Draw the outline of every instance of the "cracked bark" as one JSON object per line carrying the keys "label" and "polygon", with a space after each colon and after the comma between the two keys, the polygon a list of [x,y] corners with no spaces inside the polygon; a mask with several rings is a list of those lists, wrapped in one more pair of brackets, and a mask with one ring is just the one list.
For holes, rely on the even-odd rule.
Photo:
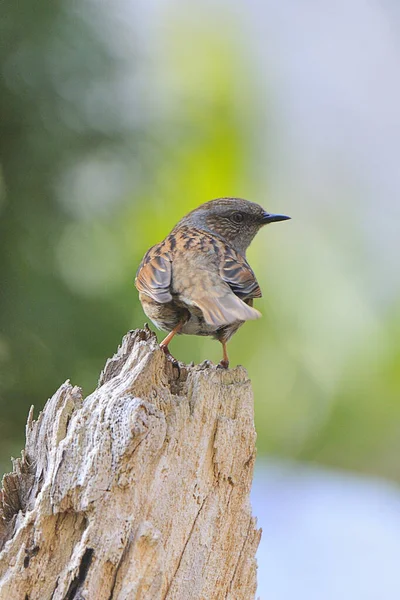
{"label": "cracked bark", "polygon": [[15,460],[13,472],[4,477],[0,500],[0,600],[79,600],[188,600],[252,600],[256,591],[256,567],[255,554],[261,534],[252,516],[249,497],[255,457],[255,432],[253,422],[253,396],[246,372],[241,366],[227,372],[206,364],[195,367],[181,366],[179,380],[177,373],[158,346],[154,335],[147,329],[128,332],[115,356],[107,362],[96,390],[84,400],[80,389],[65,382],[48,402],[35,422],[30,410],[26,431],[26,446],[20,459]]}

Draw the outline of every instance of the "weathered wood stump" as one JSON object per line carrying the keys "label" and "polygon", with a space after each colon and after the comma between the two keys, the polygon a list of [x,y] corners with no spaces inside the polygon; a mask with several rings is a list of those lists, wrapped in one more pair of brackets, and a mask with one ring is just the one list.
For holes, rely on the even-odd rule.
{"label": "weathered wood stump", "polygon": [[255,432],[253,422],[253,396],[247,373],[242,367],[225,371],[207,363],[194,367],[181,365],[180,372],[167,359],[158,346],[155,335],[147,328],[127,333],[115,357],[107,361],[96,390],[84,400],[80,389],[66,381],[48,402],[35,422],[31,408],[26,429],[26,446],[21,458],[14,461],[14,473],[4,476],[0,502],[0,600],[68,600],[84,598],[90,600],[176,600],[253,599],[256,591],[256,551],[260,538],[251,510],[249,497],[255,458]]}

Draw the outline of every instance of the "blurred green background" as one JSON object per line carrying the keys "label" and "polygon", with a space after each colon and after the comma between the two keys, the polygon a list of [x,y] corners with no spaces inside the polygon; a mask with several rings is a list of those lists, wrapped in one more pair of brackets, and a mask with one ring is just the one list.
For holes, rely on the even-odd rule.
{"label": "blurred green background", "polygon": [[[136,269],[146,249],[163,238],[182,215],[204,201],[221,196],[240,196],[258,202],[271,211],[290,214],[293,221],[264,228],[247,254],[265,296],[256,304],[264,319],[246,324],[230,343],[231,364],[245,364],[254,385],[259,456],[278,456],[400,479],[400,295],[398,215],[398,168],[393,156],[399,89],[388,58],[396,65],[398,46],[381,45],[380,30],[349,30],[346,39],[308,5],[310,21],[287,2],[283,11],[276,3],[185,3],[176,1],[104,4],[85,1],[78,6],[64,1],[22,2],[2,4],[0,36],[0,471],[10,470],[9,455],[20,455],[28,409],[34,403],[36,414],[65,378],[82,387],[86,396],[94,389],[100,371],[128,329],[141,327],[145,320],[133,282]],[[220,345],[209,339],[182,337],[173,341],[173,354],[183,361],[220,360]],[[371,43],[359,49],[364,33]]]}

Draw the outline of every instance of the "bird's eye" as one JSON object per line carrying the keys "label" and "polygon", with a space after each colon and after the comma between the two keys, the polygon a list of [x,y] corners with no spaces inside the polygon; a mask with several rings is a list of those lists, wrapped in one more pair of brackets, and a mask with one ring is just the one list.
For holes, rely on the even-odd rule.
{"label": "bird's eye", "polygon": [[232,223],[233,222],[237,224],[242,222],[244,218],[243,213],[239,212],[234,212],[231,216]]}

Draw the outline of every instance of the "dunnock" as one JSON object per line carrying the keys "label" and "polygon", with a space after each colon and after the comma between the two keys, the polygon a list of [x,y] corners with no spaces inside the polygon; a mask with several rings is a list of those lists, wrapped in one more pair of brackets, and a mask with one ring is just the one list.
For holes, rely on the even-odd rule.
{"label": "dunnock", "polygon": [[220,198],[203,204],[186,215],[163,241],[149,249],[142,261],[137,272],[135,283],[144,312],[159,329],[169,332],[160,345],[166,354],[170,356],[168,345],[176,334],[211,336],[222,342],[223,356],[220,365],[226,369],[229,365],[226,344],[231,337],[245,321],[258,318],[262,315],[253,307],[253,299],[262,297],[261,291],[254,274],[245,257],[246,249],[261,227],[271,222],[287,220],[288,216],[268,213],[259,205],[240,198]]}

